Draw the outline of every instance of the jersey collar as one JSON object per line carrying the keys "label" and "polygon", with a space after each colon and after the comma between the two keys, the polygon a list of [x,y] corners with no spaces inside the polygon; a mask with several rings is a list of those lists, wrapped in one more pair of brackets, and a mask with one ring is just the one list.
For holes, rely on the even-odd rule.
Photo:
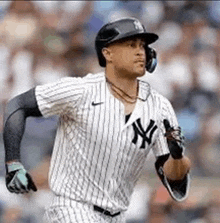
{"label": "jersey collar", "polygon": [[[139,90],[138,94],[139,100],[143,101],[144,103],[147,100],[150,94],[150,89],[151,91],[150,84],[148,82],[141,80],[138,79],[139,83]],[[105,96],[108,90],[105,88],[107,88],[106,77],[105,79],[105,74],[104,72],[102,73],[103,77],[101,87],[101,92],[100,96],[97,97],[97,100],[99,100],[99,102],[104,102],[105,100]]]}
{"label": "jersey collar", "polygon": [[141,101],[145,102],[148,98],[150,94],[150,87],[149,83],[145,82],[146,81],[139,80],[139,91],[138,95],[139,93],[138,97],[139,97]]}
{"label": "jersey collar", "polygon": [[[141,100],[143,102],[147,101],[148,98],[150,94],[151,88],[149,83],[145,81],[141,80],[138,79],[139,83],[139,90],[138,94],[139,100]],[[101,102],[105,102],[106,98],[107,97],[105,97],[108,91],[107,86],[105,75],[104,71],[103,73],[102,71],[102,80],[100,84],[100,94],[96,95],[95,99],[97,103]]]}

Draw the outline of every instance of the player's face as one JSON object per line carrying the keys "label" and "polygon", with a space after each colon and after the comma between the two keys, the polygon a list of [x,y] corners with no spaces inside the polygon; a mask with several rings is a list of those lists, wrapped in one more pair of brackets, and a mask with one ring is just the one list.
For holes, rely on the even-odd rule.
{"label": "player's face", "polygon": [[133,39],[129,39],[113,44],[111,47],[112,59],[112,63],[114,67],[120,74],[132,77],[136,77],[143,76],[145,73],[146,56],[145,49],[145,42],[140,38],[131,38]]}

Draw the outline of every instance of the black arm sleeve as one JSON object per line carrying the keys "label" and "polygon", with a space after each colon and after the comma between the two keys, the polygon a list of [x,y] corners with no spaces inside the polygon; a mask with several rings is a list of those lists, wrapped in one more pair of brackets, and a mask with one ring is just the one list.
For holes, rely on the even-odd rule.
{"label": "black arm sleeve", "polygon": [[38,107],[35,95],[35,88],[32,88],[32,89],[22,94],[17,96],[8,102],[4,116],[4,123],[3,136],[5,151],[5,162],[12,160],[20,160],[20,145],[24,132],[25,128],[26,118],[30,116],[37,117],[43,116],[42,115]]}

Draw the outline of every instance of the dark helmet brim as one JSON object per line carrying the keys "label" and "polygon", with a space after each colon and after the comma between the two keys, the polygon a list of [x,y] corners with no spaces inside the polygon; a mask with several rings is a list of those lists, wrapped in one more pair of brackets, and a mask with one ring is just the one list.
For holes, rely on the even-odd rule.
{"label": "dark helmet brim", "polygon": [[120,34],[115,38],[108,42],[108,44],[111,43],[121,40],[125,40],[129,38],[129,39],[132,38],[136,38],[140,37],[140,38],[144,39],[144,40],[146,44],[147,45],[151,44],[158,40],[159,36],[153,33],[144,33],[130,32],[132,33]]}

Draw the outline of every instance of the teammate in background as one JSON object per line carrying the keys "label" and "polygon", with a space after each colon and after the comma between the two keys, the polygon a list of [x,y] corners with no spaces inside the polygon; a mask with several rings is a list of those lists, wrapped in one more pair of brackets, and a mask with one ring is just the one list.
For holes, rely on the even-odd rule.
{"label": "teammate in background", "polygon": [[183,177],[170,180],[164,175],[163,167],[170,155],[176,160],[181,160],[184,156],[184,149],[180,130],[176,131],[170,143],[164,135],[169,130],[178,129],[178,123],[173,109],[169,101],[150,87],[148,83],[137,79],[144,75],[146,71],[153,72],[157,63],[155,50],[148,46],[159,38],[155,33],[147,33],[144,27],[136,18],[126,18],[104,25],[98,33],[95,42],[96,49],[100,66],[105,67],[105,71],[97,74],[89,74],[82,78],[66,77],[54,83],[38,86],[12,99],[8,104],[5,116],[4,135],[6,170],[6,185],[9,191],[17,193],[23,193],[38,189],[20,161],[20,144],[24,131],[26,118],[30,116],[41,116],[48,117],[56,114],[60,118],[53,150],[49,174],[49,184],[54,196],[45,214],[46,222],[59,222],[63,223],[74,222],[82,223],[103,222],[125,222],[125,212],[128,208],[131,195],[148,155],[151,149],[154,153],[156,158],[155,167],[160,178],[172,197],[178,201],[184,200],[187,196],[189,188],[189,173],[185,172]]}

